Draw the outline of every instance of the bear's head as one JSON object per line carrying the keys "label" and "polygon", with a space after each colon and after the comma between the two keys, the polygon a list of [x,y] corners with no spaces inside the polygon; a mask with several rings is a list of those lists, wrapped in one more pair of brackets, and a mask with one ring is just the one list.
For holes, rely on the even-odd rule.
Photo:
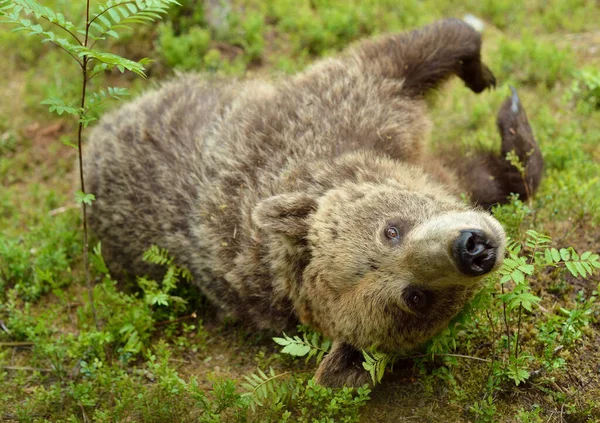
{"label": "bear's head", "polygon": [[258,226],[289,241],[288,245],[303,245],[306,257],[300,261],[290,262],[289,266],[302,266],[300,283],[292,300],[301,321],[315,327],[327,336],[360,349],[374,347],[381,351],[392,353],[409,350],[425,341],[444,328],[472,297],[482,277],[497,268],[502,262],[506,240],[503,228],[489,213],[465,205],[443,187],[430,179],[420,168],[395,163],[395,177],[372,180],[353,179],[327,190],[321,195],[296,192],[271,197],[258,205],[253,216]]}

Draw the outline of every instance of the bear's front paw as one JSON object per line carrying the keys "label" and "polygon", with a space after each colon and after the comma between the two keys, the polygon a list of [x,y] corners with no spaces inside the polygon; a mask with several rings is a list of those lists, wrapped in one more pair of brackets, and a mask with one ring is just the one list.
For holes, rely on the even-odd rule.
{"label": "bear's front paw", "polygon": [[470,89],[475,93],[479,93],[486,89],[496,87],[496,78],[490,69],[479,59],[472,59],[474,60],[462,61],[462,69],[459,75]]}
{"label": "bear's front paw", "polygon": [[358,387],[372,382],[368,372],[362,367],[363,356],[360,351],[348,344],[341,342],[334,342],[333,346],[329,354],[323,360],[317,370],[315,377],[317,382],[323,386],[334,387],[341,387],[345,386],[352,387]]}

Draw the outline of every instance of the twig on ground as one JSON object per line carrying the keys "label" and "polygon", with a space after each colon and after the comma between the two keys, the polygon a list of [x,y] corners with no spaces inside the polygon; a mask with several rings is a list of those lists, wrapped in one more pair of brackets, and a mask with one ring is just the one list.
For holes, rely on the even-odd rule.
{"label": "twig on ground", "polygon": [[32,346],[36,344],[33,342],[0,342],[0,347],[21,347]]}
{"label": "twig on ground", "polygon": [[155,326],[160,326],[185,320],[192,319],[196,318],[198,313],[194,312],[189,315],[181,317],[176,319],[163,321],[155,323]]}
{"label": "twig on ground", "polygon": [[[491,360],[478,357],[459,354],[454,354],[447,353],[443,354],[433,354],[433,357],[440,357],[445,356],[452,357],[469,359],[479,361],[491,363],[493,361]],[[432,355],[428,354],[419,354],[421,355],[403,356],[397,357],[400,359],[407,359],[418,358],[429,357]]]}
{"label": "twig on ground", "polygon": [[49,215],[51,216],[55,216],[56,215],[61,214],[69,210],[74,209],[80,207],[76,204],[70,204],[68,205],[62,206],[60,207],[49,211]]}
{"label": "twig on ground", "polygon": [[30,371],[34,372],[37,371],[39,372],[50,373],[54,371],[50,369],[38,368],[29,367],[11,366],[0,366],[0,369],[6,370],[19,371]]}

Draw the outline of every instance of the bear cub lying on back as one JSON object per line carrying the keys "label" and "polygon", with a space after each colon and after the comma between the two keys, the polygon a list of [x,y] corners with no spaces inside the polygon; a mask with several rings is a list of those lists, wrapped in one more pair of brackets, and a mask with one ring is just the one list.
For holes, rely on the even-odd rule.
{"label": "bear cub lying on back", "polygon": [[[495,85],[495,78],[480,58],[481,36],[461,20],[445,20],[412,32],[385,36],[356,45],[338,57],[323,60],[295,77],[273,84],[261,81],[229,82],[204,80],[194,75],[182,76],[105,117],[92,133],[86,161],[86,182],[97,199],[91,210],[90,225],[100,239],[108,266],[115,277],[131,274],[155,274],[158,270],[141,261],[142,254],[152,243],[168,249],[182,265],[189,268],[202,292],[226,313],[257,328],[280,331],[304,322],[334,340],[332,349],[317,369],[317,381],[330,386],[359,385],[368,381],[360,350],[374,347],[385,352],[401,352],[416,347],[444,328],[475,292],[479,279],[501,265],[506,239],[501,225],[484,209],[504,201],[511,192],[525,198],[536,190],[541,176],[542,158],[516,93],[507,99],[499,111],[498,125],[502,141],[501,154],[482,152],[464,158],[447,152],[436,155],[424,151],[430,129],[424,95],[455,74],[476,94]],[[503,158],[513,150],[525,165],[525,178]],[[473,206],[466,206],[459,195],[468,192]]]}

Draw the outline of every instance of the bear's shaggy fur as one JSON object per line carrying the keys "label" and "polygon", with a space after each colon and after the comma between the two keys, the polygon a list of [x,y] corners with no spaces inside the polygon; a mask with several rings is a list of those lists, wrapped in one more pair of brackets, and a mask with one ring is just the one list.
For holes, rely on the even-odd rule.
{"label": "bear's shaggy fur", "polygon": [[[155,273],[140,257],[152,243],[165,248],[190,270],[203,293],[223,311],[253,326],[281,331],[305,322],[334,340],[333,348],[316,373],[319,381],[332,386],[362,384],[368,379],[361,367],[360,349],[372,347],[391,352],[411,349],[441,330],[472,296],[480,276],[466,276],[457,265],[453,247],[462,230],[477,230],[485,233],[497,267],[501,263],[506,236],[498,222],[480,207],[469,207],[459,199],[462,192],[470,193],[473,204],[486,207],[505,200],[509,192],[530,195],[538,186],[543,162],[516,93],[502,105],[498,121],[503,141],[501,156],[482,152],[469,159],[446,155],[436,158],[424,150],[430,127],[423,95],[455,73],[473,90],[478,93],[495,84],[494,76],[480,59],[480,35],[461,20],[445,20],[411,33],[386,36],[359,44],[337,58],[323,60],[293,78],[273,84],[259,81],[236,82],[210,81],[191,75],[182,76],[105,117],[92,133],[85,164],[88,190],[96,195],[89,222],[100,241],[112,275]],[[526,165],[526,181],[503,157],[513,149]]]}

